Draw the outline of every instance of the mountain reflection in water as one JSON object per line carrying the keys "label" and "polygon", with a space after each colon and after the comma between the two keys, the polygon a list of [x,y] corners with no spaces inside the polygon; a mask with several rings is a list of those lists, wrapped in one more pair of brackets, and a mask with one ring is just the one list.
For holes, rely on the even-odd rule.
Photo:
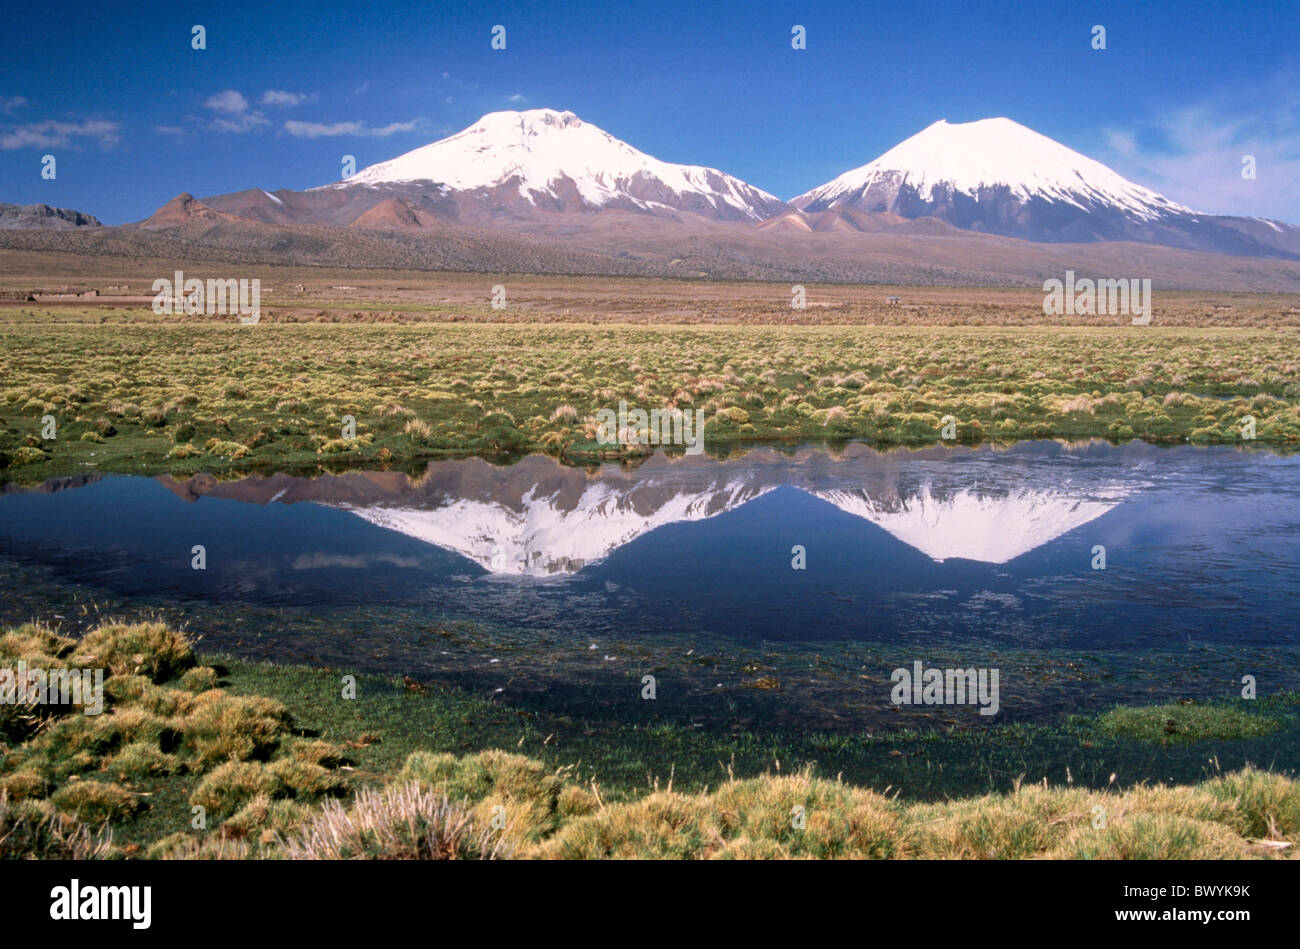
{"label": "mountain reflection in water", "polygon": [[220,497],[256,503],[309,501],[350,511],[370,522],[461,555],[493,574],[531,577],[576,572],[664,525],[702,520],[730,512],[784,485],[870,522],[937,562],[957,558],[996,564],[1006,563],[1107,513],[1142,485],[1141,471],[1079,466],[1062,473],[1059,464],[1005,467],[977,453],[941,449],[898,456],[877,454],[858,445],[834,456],[806,450],[791,456],[761,449],[735,461],[656,455],[634,469],[611,464],[593,471],[564,467],[541,455],[505,468],[478,459],[433,462],[422,477],[369,472],[306,480],[283,476],[223,483],[205,476],[167,485],[183,497]]}
{"label": "mountain reflection in water", "polygon": [[[463,619],[534,629],[557,637],[714,635],[739,641],[997,642],[1147,648],[1194,640],[1269,645],[1296,641],[1300,547],[1300,458],[1230,449],[1038,442],[997,449],[956,447],[882,453],[857,444],[838,451],[758,449],[728,460],[656,455],[637,465],[566,466],[540,455],[503,467],[478,459],[434,461],[416,477],[396,471],[358,471],[335,475],[161,478],[95,476],[0,492],[0,555],[53,570],[58,579],[135,600],[262,604],[315,613],[397,606],[435,621]],[[206,546],[207,570],[189,568],[194,544]],[[1106,569],[1094,569],[1096,547],[1106,548]]]}

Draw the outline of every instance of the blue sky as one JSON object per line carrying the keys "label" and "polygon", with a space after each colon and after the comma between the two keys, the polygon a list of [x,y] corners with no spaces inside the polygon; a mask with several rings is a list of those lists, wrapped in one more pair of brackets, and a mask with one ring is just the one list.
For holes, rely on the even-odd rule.
{"label": "blue sky", "polygon": [[[50,204],[86,211],[111,224],[140,219],[182,190],[202,196],[256,186],[305,188],[338,179],[345,153],[363,167],[457,131],[491,110],[541,107],[566,109],[660,159],[717,167],[786,199],[867,161],[941,117],[956,122],[1003,114],[1110,165],[1123,174],[1200,210],[1300,220],[1300,10],[1298,2],[1017,2],[797,3],[793,2],[407,3],[398,3],[8,4],[4,15],[9,51],[0,66],[0,201]],[[791,50],[792,25],[807,27],[807,50]],[[207,50],[191,50],[192,25],[206,27]],[[491,28],[506,26],[507,50],[490,49]],[[57,179],[40,178],[44,154],[57,156]],[[1106,26],[1107,50],[1090,48],[1093,25]],[[1257,179],[1242,180],[1241,159],[1255,155]]]}

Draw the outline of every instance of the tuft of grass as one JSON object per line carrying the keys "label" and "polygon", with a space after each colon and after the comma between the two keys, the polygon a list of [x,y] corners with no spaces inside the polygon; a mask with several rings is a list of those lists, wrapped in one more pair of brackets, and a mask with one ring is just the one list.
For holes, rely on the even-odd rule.
{"label": "tuft of grass", "polygon": [[1247,768],[1235,773],[1223,776],[1207,783],[1205,789],[1209,795],[1230,807],[1228,823],[1241,834],[1259,838],[1297,840],[1300,836],[1300,782],[1275,773],[1253,768]]}
{"label": "tuft of grass", "polygon": [[49,788],[49,783],[44,776],[33,770],[18,770],[11,773],[0,776],[0,794],[7,795],[10,800],[15,802],[30,799],[39,799],[45,796]]}
{"label": "tuft of grass", "polygon": [[459,758],[449,754],[412,753],[397,776],[398,781],[414,781],[450,799],[465,799],[475,805],[475,815],[485,822],[496,816],[505,817],[505,836],[514,841],[537,840],[556,827],[560,793],[566,785],[566,772],[549,770],[543,763],[527,757],[498,750],[490,750]]}
{"label": "tuft of grass", "polygon": [[212,690],[196,696],[184,721],[183,732],[185,745],[202,765],[231,760],[242,761],[268,758],[288,731],[289,711],[280,703],[261,697],[232,696],[220,690]]}
{"label": "tuft of grass", "polygon": [[94,834],[85,824],[32,802],[13,802],[6,793],[0,790],[0,859],[42,859],[75,860],[106,859],[115,855],[111,831],[105,828]]}
{"label": "tuft of grass", "polygon": [[137,781],[166,776],[178,770],[180,762],[176,756],[162,751],[157,744],[146,741],[137,741],[127,745],[105,762],[107,772],[119,781]]}
{"label": "tuft of grass", "polygon": [[241,443],[212,437],[205,442],[204,449],[208,454],[233,461],[246,457],[251,454],[251,450]]}
{"label": "tuft of grass", "polygon": [[273,798],[282,796],[283,785],[279,777],[260,762],[244,761],[229,761],[214,769],[204,777],[189,799],[191,805],[204,808],[209,818],[219,820],[232,815],[250,801],[259,796]]}
{"label": "tuft of grass", "polygon": [[378,790],[368,788],[360,792],[349,809],[337,802],[330,802],[298,832],[279,841],[282,852],[288,859],[492,859],[509,855],[509,850],[495,829],[478,827],[469,809],[412,781]]}
{"label": "tuft of grass", "polygon": [[202,693],[216,688],[219,678],[216,670],[209,666],[196,666],[187,670],[181,677],[180,683],[183,689],[196,693]]}
{"label": "tuft of grass", "polygon": [[155,685],[149,677],[142,675],[110,675],[105,681],[105,693],[114,702],[120,705],[130,705],[166,718],[185,712],[192,703],[194,696],[188,692],[164,686]]}
{"label": "tuft of grass", "polygon": [[86,635],[77,646],[75,660],[82,666],[102,665],[114,676],[143,675],[156,683],[170,679],[194,664],[193,646],[184,635],[170,629],[162,622],[145,622],[133,624],[111,623],[100,626]]}
{"label": "tuft of grass", "polygon": [[0,659],[11,660],[33,656],[46,656],[52,658],[60,658],[66,655],[76,643],[74,639],[58,635],[46,627],[39,624],[25,624],[6,631],[0,637]]}
{"label": "tuft of grass", "polygon": [[254,840],[262,847],[273,847],[280,836],[294,831],[314,816],[313,808],[298,801],[289,799],[275,799],[265,794],[258,794],[248,801],[244,806],[222,823],[220,830],[222,836],[229,839],[243,839]]}
{"label": "tuft of grass", "polygon": [[137,796],[119,785],[97,780],[78,780],[69,783],[58,789],[51,797],[51,802],[60,810],[85,823],[92,824],[101,824],[113,821],[121,821],[133,815],[141,807]]}
{"label": "tuft of grass", "polygon": [[1075,834],[1050,852],[1049,856],[1056,859],[1165,860],[1196,859],[1239,859],[1249,854],[1249,844],[1224,826],[1165,814],[1138,814],[1131,817],[1107,823],[1105,827],[1090,833]]}

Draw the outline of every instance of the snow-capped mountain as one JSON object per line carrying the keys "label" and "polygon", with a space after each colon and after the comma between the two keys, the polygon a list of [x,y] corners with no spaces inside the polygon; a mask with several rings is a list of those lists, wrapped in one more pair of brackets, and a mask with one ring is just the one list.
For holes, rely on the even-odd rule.
{"label": "snow-capped mountain", "polygon": [[[597,562],[638,537],[667,524],[701,520],[728,511],[770,491],[776,485],[750,485],[742,481],[715,483],[707,487],[685,486],[665,492],[653,480],[632,484],[590,483],[574,503],[566,503],[560,492],[545,495],[531,489],[524,495],[518,508],[499,501],[455,499],[436,507],[381,506],[350,509],[372,523],[459,553],[494,574],[540,577],[577,572],[587,564]],[[639,495],[658,495],[647,511]]]}
{"label": "snow-capped mountain", "polygon": [[[910,265],[932,280],[934,263],[970,282],[968,254],[999,279],[1029,269],[1032,284],[1063,268],[1055,256],[979,235],[999,235],[1046,243],[1137,241],[1199,251],[1300,260],[1300,228],[1276,222],[1199,213],[1126,179],[1093,160],[1004,117],[961,124],[939,121],[869,163],[787,203],[718,169],[657,160],[567,111],[541,110],[492,112],[459,133],[362,169],[346,179],[304,191],[251,189],[199,199],[182,195],[141,224],[147,229],[186,227],[186,239],[315,249],[325,234],[297,238],[228,226],[246,221],[279,227],[338,228],[327,237],[348,247],[346,255],[391,263],[387,250],[374,257],[368,246],[378,231],[395,236],[398,253],[424,267],[427,252],[443,268],[470,270],[537,267],[544,258],[544,272],[688,273],[845,279],[847,274],[895,274],[896,264],[881,260],[882,242],[862,234],[896,235]],[[1204,280],[1218,288],[1241,278],[1230,263]],[[545,245],[520,244],[514,235],[541,235]],[[1205,275],[1205,260],[1186,260],[1188,271]],[[432,251],[419,246],[423,236],[434,238]],[[1027,269],[1028,258],[1050,261]]]}
{"label": "snow-capped mountain", "polygon": [[1295,257],[1297,229],[1288,237],[1274,225],[1270,231],[1251,219],[1202,214],[1120,176],[1110,168],[1007,118],[989,118],[961,124],[940,120],[871,161],[797,197],[789,202],[806,214],[852,219],[854,214],[885,214],[905,218],[936,217],[956,227],[1043,242],[1131,240],[1222,252]]}
{"label": "snow-capped mountain", "polygon": [[594,475],[535,455],[503,469],[477,459],[432,462],[419,480],[394,472],[355,473],[307,480],[286,475],[226,482],[199,475],[183,483],[162,479],[184,497],[214,496],[259,503],[308,501],[344,510],[374,524],[461,555],[494,575],[539,578],[576,573],[650,532],[670,524],[701,521],[733,511],[779,488],[793,488],[870,522],[934,560],[965,559],[995,564],[1008,562],[1107,513],[1140,486],[1136,480],[1117,485],[1110,476],[1079,471],[1078,477],[1060,478],[1058,473],[1007,469],[990,456],[974,455],[960,466],[942,449],[903,474],[889,457],[851,448],[840,459],[807,450],[793,460],[776,452],[756,451],[734,463],[654,455],[633,471],[610,465]]}
{"label": "snow-capped mountain", "polygon": [[1114,508],[1131,491],[1116,485],[1097,486],[1088,495],[1042,486],[1021,486],[1011,491],[936,488],[928,482],[901,494],[881,486],[827,488],[775,470],[685,469],[628,480],[591,481],[576,498],[561,485],[529,486],[515,504],[503,498],[421,497],[418,504],[397,503],[346,507],[353,513],[373,523],[464,555],[495,575],[543,577],[577,572],[643,535],[668,524],[701,520],[732,511],[785,483],[873,523],[937,562],[958,558],[994,564],[1006,563],[1099,517]]}
{"label": "snow-capped mountain", "polygon": [[717,169],[664,162],[642,152],[568,111],[540,110],[491,112],[463,131],[384,162],[370,166],[326,189],[376,189],[387,193],[406,192],[432,197],[473,196],[521,214],[538,211],[589,211],[613,208],[669,215],[687,211],[717,220],[758,221],[786,208],[781,200]]}
{"label": "snow-capped mountain", "polygon": [[928,485],[923,485],[915,494],[883,505],[863,491],[812,492],[843,510],[875,523],[897,538],[938,562],[958,558],[996,564],[1006,563],[1105,514],[1121,502],[1128,491],[1116,486],[1104,487],[1096,497],[1078,497],[1064,491],[1042,488],[1021,488],[1005,493],[983,493],[969,488],[938,495]]}
{"label": "snow-capped mountain", "polygon": [[[435,506],[381,505],[346,508],[367,521],[465,556],[495,575],[542,577],[575,573],[645,534],[667,524],[703,520],[740,507],[776,488],[776,483],[754,483],[741,480],[707,485],[681,484],[666,492],[652,482],[635,485],[590,484],[575,504],[564,503],[558,494],[542,495],[529,490],[518,509],[499,501],[451,498]],[[869,521],[934,560],[965,559],[993,564],[1004,564],[1109,512],[1128,493],[1114,488],[1093,499],[1041,488],[1027,488],[1006,494],[968,490],[937,494],[926,484],[913,495],[885,500],[860,489],[819,490],[807,487],[797,488],[846,512]],[[652,510],[642,512],[636,498],[637,491],[661,494]]]}
{"label": "snow-capped mountain", "polygon": [[978,203],[985,196],[1006,196],[1025,204],[1035,199],[1069,205],[1083,211],[1109,207],[1146,222],[1168,214],[1195,213],[1190,209],[1125,179],[1107,167],[1009,119],[994,118],[955,125],[942,119],[866,164],[792,200],[797,207],[813,211],[845,207],[899,213],[910,202],[940,206],[960,195]]}

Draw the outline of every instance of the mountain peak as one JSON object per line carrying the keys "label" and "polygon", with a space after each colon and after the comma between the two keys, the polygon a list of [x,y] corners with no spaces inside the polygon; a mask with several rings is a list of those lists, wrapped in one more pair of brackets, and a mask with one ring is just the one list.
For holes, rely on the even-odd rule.
{"label": "mountain peak", "polygon": [[644,153],[566,110],[535,109],[489,113],[462,131],[387,161],[365,168],[348,179],[325,187],[335,189],[362,186],[419,186],[422,194],[474,193],[527,214],[539,208],[588,211],[610,207],[670,215],[684,210],[717,219],[760,220],[785,207],[777,198],[713,168],[667,163]]}
{"label": "mountain peak", "polygon": [[220,212],[201,201],[188,192],[183,192],[159,208],[141,224],[147,227],[168,227],[184,225],[193,221],[228,221],[236,219],[231,215]]}
{"label": "mountain peak", "polygon": [[522,129],[559,128],[557,129],[582,127],[585,123],[573,112],[544,108],[528,110],[505,110],[487,113],[467,131],[485,127],[494,127],[506,124],[518,123]]}
{"label": "mountain peak", "polygon": [[[1006,117],[996,117],[961,123],[941,119],[882,154],[879,158],[793,200],[795,206],[816,211],[845,207],[874,211],[889,211],[913,217],[940,210],[944,219],[973,210],[960,205],[985,203],[986,208],[999,197],[1023,205],[1035,202],[1085,213],[1106,212],[1138,223],[1193,211],[1120,176],[1110,168]],[[997,211],[994,217],[1009,221],[1018,216]]]}

